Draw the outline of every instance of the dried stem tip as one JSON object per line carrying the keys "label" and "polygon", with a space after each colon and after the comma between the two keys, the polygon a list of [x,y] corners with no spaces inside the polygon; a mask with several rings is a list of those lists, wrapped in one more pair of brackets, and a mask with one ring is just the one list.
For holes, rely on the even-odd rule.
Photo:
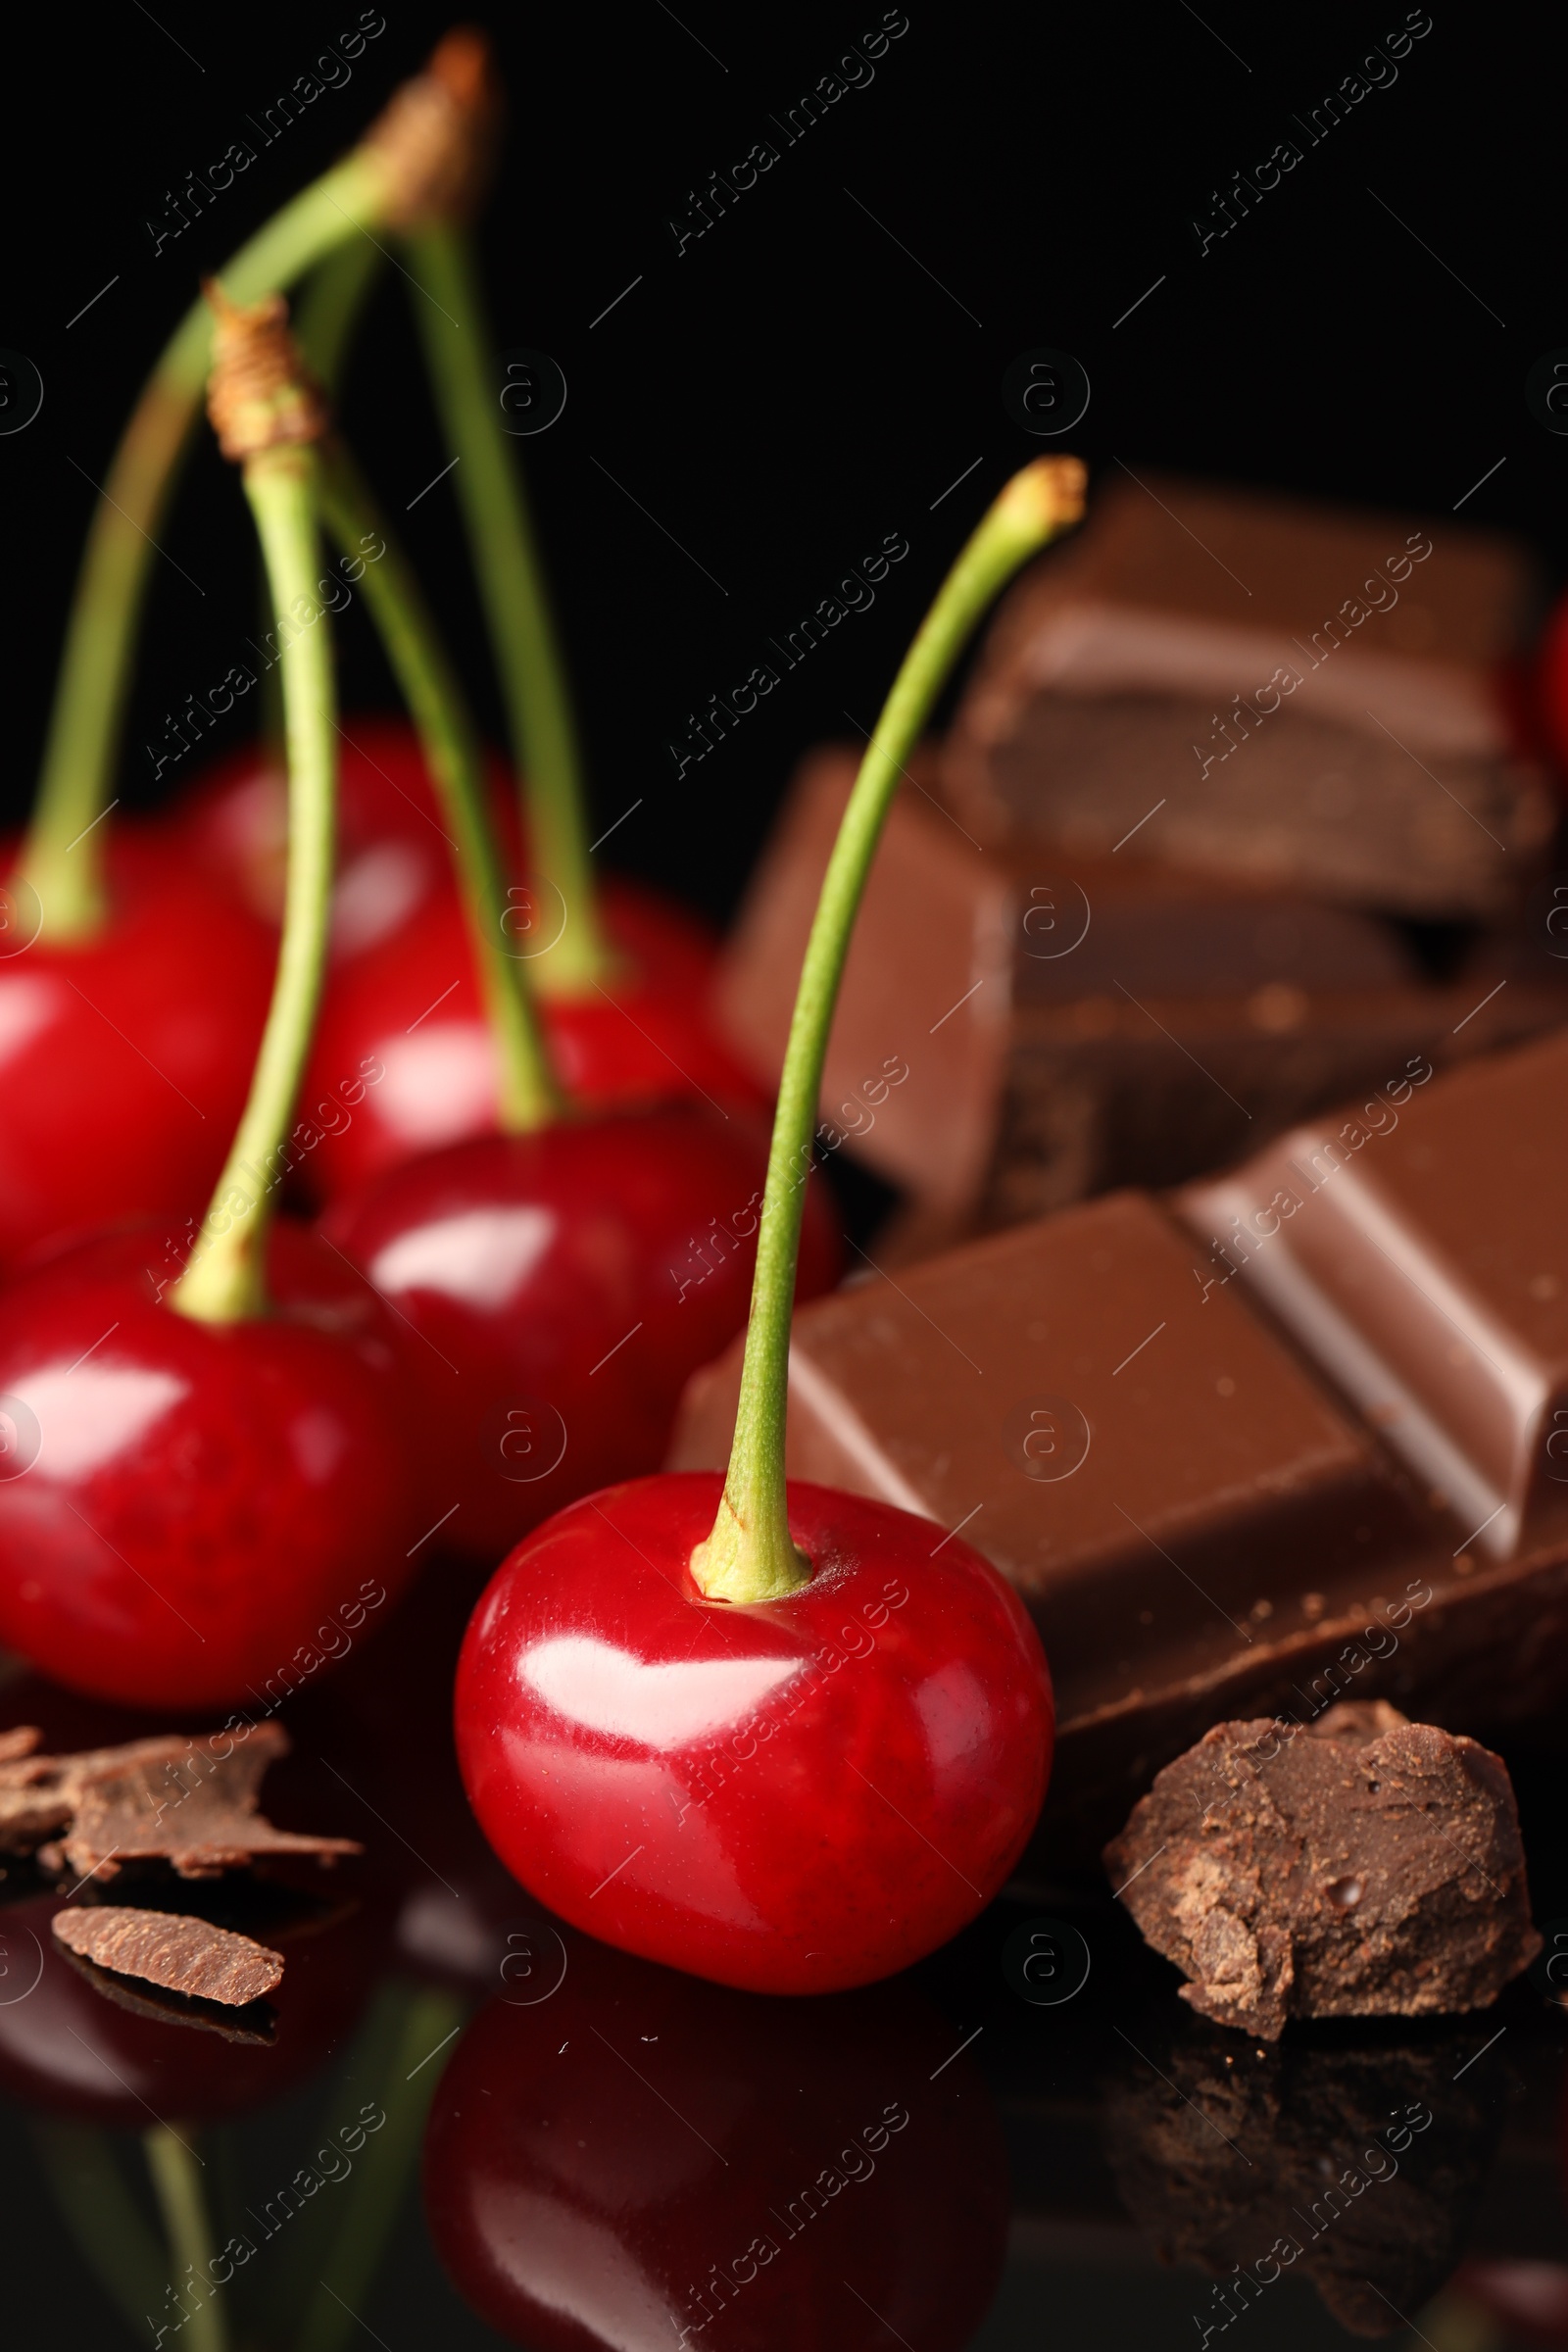
{"label": "dried stem tip", "polygon": [[224,457],[238,464],[273,447],[320,440],[330,422],[325,395],[310,375],[288,325],[288,306],[282,295],[274,294],[250,307],[231,304],[217,280],[203,282],[203,292],[214,314],[213,361],[208,387],[208,412]]}
{"label": "dried stem tip", "polygon": [[466,223],[477,211],[488,183],[499,137],[503,105],[487,38],[477,27],[457,27],[442,38],[421,74],[400,87],[363,140],[361,151],[373,154],[386,175],[385,220],[392,228],[407,231],[437,223]]}

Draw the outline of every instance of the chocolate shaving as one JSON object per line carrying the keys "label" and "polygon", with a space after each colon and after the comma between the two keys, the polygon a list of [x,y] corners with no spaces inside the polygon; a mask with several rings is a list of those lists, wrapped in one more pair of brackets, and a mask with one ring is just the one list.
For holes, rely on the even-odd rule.
{"label": "chocolate shaving", "polygon": [[249,1938],[189,1916],[116,1906],[62,1909],[51,1922],[54,1937],[74,1952],[118,1975],[133,1977],[180,1993],[237,2008],[273,1991],[283,1976],[283,1956]]}
{"label": "chocolate shaving", "polygon": [[232,2044],[270,2047],[276,2042],[277,2013],[266,1999],[233,2008],[120,1977],[65,1947],[65,1957],[74,1972],[101,1997],[129,2014],[160,2024],[172,2024],[215,2034]]}
{"label": "chocolate shaving", "polygon": [[1148,1941],[1184,1971],[1183,2000],[1218,2023],[1273,2040],[1290,2018],[1457,2013],[1488,2005],[1542,1948],[1531,1918],[1515,1801],[1505,1765],[1475,1740],[1405,1720],[1375,1701],[1337,1708],[1308,1735],[1295,1738],[1269,1719],[1221,1724],[1160,1773],[1103,1860]]}
{"label": "chocolate shaving", "polygon": [[167,1859],[180,1878],[206,1878],[265,1855],[313,1855],[324,1861],[364,1850],[357,1841],[278,1831],[257,1810],[261,1778],[270,1764],[288,1751],[289,1740],[280,1726],[267,1722],[245,1732],[189,1739],[171,1735],[58,1757],[28,1752],[38,1734],[8,1734],[9,1756],[0,1753],[0,1850],[35,1854],[42,1870],[105,1882],[129,1860]]}

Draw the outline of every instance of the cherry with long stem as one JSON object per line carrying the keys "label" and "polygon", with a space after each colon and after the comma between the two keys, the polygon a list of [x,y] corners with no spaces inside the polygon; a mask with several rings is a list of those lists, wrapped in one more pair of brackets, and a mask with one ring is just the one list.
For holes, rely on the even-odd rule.
{"label": "cherry with long stem", "polygon": [[478,1820],[508,1867],[551,1909],[622,1947],[753,1990],[820,1991],[875,1980],[947,1940],[999,1890],[1023,1848],[1044,1795],[1054,1737],[1050,1678],[1038,1639],[1016,1595],[964,1541],[906,1512],[784,1477],[789,1326],[801,1219],[826,1038],[858,902],[896,783],[961,644],[1007,576],[1081,512],[1083,471],[1073,460],[1045,460],[1013,477],[962,550],[900,671],[864,759],[823,886],[786,1055],[765,1188],[736,1434],[728,1477],[662,1476],[617,1486],[559,1513],[514,1551],[487,1588],[466,1637],[454,1702],[459,1760]]}
{"label": "cherry with long stem", "polygon": [[[41,904],[44,938],[65,941],[90,935],[105,917],[101,840],[92,830],[108,805],[129,680],[133,643],[163,511],[197,416],[213,350],[210,312],[198,299],[168,342],[122,435],[94,514],[70,617],[41,771],[35,814],[23,858],[22,875]],[[440,49],[424,74],[401,90],[354,150],[276,213],[230,260],[220,275],[233,301],[252,302],[288,284],[351,240],[416,216],[431,181],[450,174],[450,153],[466,145]]]}
{"label": "cherry with long stem", "polygon": [[[133,1704],[206,1704],[241,1698],[313,1649],[319,1619],[358,1591],[380,1601],[413,1574],[413,1494],[406,1463],[408,1396],[396,1324],[364,1284],[310,1236],[272,1223],[293,1108],[320,989],[332,860],[336,733],[327,619],[280,621],[291,799],[287,906],[272,1001],[245,1109],[201,1233],[172,1288],[147,1261],[150,1236],[118,1230],[57,1257],[12,1289],[0,1348],[0,1384],[30,1454],[0,1490],[0,1639],[67,1685]],[[325,410],[297,369],[279,297],[246,312],[214,294],[219,329],[210,403],[225,454],[241,464],[279,615],[307,611],[318,568],[315,450]]]}

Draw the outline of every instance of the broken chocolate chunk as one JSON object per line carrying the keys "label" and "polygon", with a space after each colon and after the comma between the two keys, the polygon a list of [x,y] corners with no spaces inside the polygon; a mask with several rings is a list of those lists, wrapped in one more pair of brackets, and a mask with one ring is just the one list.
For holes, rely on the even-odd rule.
{"label": "broken chocolate chunk", "polygon": [[1433,527],[1172,479],[1106,476],[1097,487],[1086,525],[1070,544],[1026,573],[1004,600],[954,726],[944,778],[953,812],[989,847],[1025,838],[1070,853],[1123,858],[1275,884],[1354,905],[1445,919],[1493,914],[1509,904],[1546,848],[1555,815],[1543,778],[1511,742],[1495,667],[1519,647],[1531,594],[1529,562],[1519,546],[1446,522]]}
{"label": "broken chocolate chunk", "polygon": [[281,1983],[283,1956],[248,1937],[218,1928],[199,1918],[136,1908],[94,1906],[57,1911],[51,1923],[54,1936],[72,1951],[116,1974],[139,1979],[181,1994],[237,2007],[261,1998]]}
{"label": "broken chocolate chunk", "polygon": [[[897,1246],[906,1262],[969,1229],[1006,1226],[1122,1184],[1168,1186],[1216,1168],[1348,1095],[1412,1079],[1568,1021],[1568,967],[1544,955],[1512,973],[1487,966],[1439,983],[1418,968],[1406,936],[1371,912],[1315,902],[1295,882],[1266,886],[1128,855],[1088,857],[1052,845],[1006,840],[984,848],[944,805],[931,754],[916,754],[890,813],[864,895],[831,1030],[822,1082],[820,1139],[902,1189],[920,1217],[900,1227]],[[859,760],[854,750],[818,749],[802,763],[724,955],[715,1008],[740,1056],[770,1089],[777,1085],[802,956],[829,855]]]}
{"label": "broken chocolate chunk", "polygon": [[324,1861],[364,1850],[356,1841],[278,1831],[257,1810],[261,1779],[270,1764],[289,1751],[288,1737],[279,1725],[265,1723],[243,1731],[189,1738],[172,1735],[128,1742],[122,1746],[56,1756],[33,1754],[39,1734],[24,1729],[7,1736],[7,1748],[0,1751],[0,1851],[36,1852],[40,1869],[104,1882],[130,1860],[166,1858],[181,1878],[204,1878],[263,1856],[313,1855]]}
{"label": "broken chocolate chunk", "polygon": [[1530,1920],[1523,1853],[1511,1783],[1500,1759],[1472,1740],[1400,1719],[1372,1736],[1358,1706],[1345,1736],[1332,1735],[1327,1715],[1311,1737],[1268,1719],[1221,1724],[1160,1773],[1103,1857],[1112,1882],[1148,1940],[1190,1978],[1181,1998],[1221,2024],[1273,2040],[1290,2018],[1454,2013],[1488,2005],[1542,1948]]}

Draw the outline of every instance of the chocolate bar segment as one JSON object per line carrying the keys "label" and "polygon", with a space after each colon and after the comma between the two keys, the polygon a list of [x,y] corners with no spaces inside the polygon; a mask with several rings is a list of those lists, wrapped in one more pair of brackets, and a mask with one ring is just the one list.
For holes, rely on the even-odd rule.
{"label": "chocolate bar segment", "polygon": [[[867,888],[830,1040],[822,1101],[824,1142],[843,1148],[912,1198],[928,1234],[995,1229],[1124,1184],[1174,1185],[1222,1163],[1354,1089],[1378,1086],[1417,1055],[1435,1067],[1568,1019],[1568,965],[1543,956],[1499,989],[1491,970],[1439,988],[1418,974],[1406,938],[1393,925],[1353,909],[1115,856],[1096,860],[1026,848],[982,848],[943,808],[930,759],[917,760],[892,811]],[[776,1084],[808,923],[858,756],[846,750],[817,753],[803,767],[725,956],[718,1009],[739,1051],[766,1085]]]}
{"label": "chocolate bar segment", "polygon": [[1549,840],[1555,816],[1543,777],[1516,754],[1495,681],[1496,665],[1519,648],[1535,586],[1526,558],[1510,543],[1444,524],[1350,514],[1126,471],[1102,477],[1079,538],[1014,586],[1000,614],[955,726],[943,773],[954,811],[988,846],[1025,838],[1070,853],[1151,859],[1426,917],[1480,918],[1511,906]]}
{"label": "chocolate bar segment", "polygon": [[1514,1557],[1530,1538],[1568,1530],[1568,1223],[1563,1187],[1568,1161],[1568,1038],[1560,1036],[1428,1085],[1401,1080],[1330,1119],[1290,1132],[1237,1171],[1184,1191],[1177,1207],[1206,1251],[1215,1284],[1245,1289],[1280,1322],[1421,1481],[1445,1497],[1464,1523],[1464,1539],[1497,1559]]}
{"label": "chocolate bar segment", "polygon": [[[1202,1297],[1195,1250],[1159,1203],[1126,1193],[817,1301],[795,1319],[787,1461],[791,1474],[848,1487],[931,1518],[934,1548],[951,1528],[978,1545],[1025,1595],[1045,1634],[1063,1726],[1137,1697],[1151,1677],[1243,1670],[1284,1639],[1312,1637],[1330,1605],[1368,1614],[1400,1598],[1431,1523],[1384,1454],[1229,1290]],[[734,1351],[688,1396],[675,1467],[722,1466],[732,1427],[739,1355]]]}

